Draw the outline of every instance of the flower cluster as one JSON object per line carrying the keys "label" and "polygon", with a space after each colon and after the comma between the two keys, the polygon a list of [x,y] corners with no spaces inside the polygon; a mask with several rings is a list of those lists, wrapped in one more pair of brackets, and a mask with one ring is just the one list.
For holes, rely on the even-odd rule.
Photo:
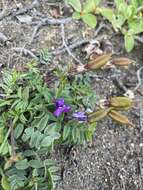
{"label": "flower cluster", "polygon": [[[64,98],[59,98],[61,99],[56,99],[55,103],[56,111],[55,109],[54,114],[57,118],[58,117],[63,113],[69,113],[71,111],[71,107],[65,104]],[[77,119],[79,121],[87,121],[87,115],[83,112],[76,112],[72,114],[72,118]]]}
{"label": "flower cluster", "polygon": [[70,106],[66,105],[63,98],[59,98],[61,99],[57,99],[55,102],[56,110],[55,109],[54,114],[57,118],[58,117],[63,113],[68,113],[70,110]]}

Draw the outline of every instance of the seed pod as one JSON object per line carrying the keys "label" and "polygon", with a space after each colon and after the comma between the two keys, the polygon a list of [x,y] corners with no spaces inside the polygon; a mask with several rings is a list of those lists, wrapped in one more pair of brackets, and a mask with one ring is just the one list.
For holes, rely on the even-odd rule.
{"label": "seed pod", "polygon": [[112,63],[115,65],[120,66],[127,66],[134,62],[134,61],[128,58],[122,57],[118,58],[116,58],[112,59]]}
{"label": "seed pod", "polygon": [[96,122],[102,119],[106,116],[107,116],[107,115],[111,110],[113,108],[109,108],[107,109],[100,109],[97,111],[89,114],[88,116],[88,120],[90,123],[95,122]]}
{"label": "seed pod", "polygon": [[133,103],[132,99],[131,99],[127,97],[113,97],[111,98],[110,98],[109,102],[109,106],[113,107],[118,110],[126,110],[130,109],[133,105]]}
{"label": "seed pod", "polygon": [[111,110],[108,115],[115,121],[119,123],[119,124],[130,125],[128,126],[133,126],[133,125],[126,116],[123,115],[117,111],[113,110]]}
{"label": "seed pod", "polygon": [[96,69],[94,70],[99,69],[102,67],[110,61],[111,57],[112,54],[106,54],[98,56],[95,60],[91,60],[86,66],[85,64],[85,69],[93,70]]}

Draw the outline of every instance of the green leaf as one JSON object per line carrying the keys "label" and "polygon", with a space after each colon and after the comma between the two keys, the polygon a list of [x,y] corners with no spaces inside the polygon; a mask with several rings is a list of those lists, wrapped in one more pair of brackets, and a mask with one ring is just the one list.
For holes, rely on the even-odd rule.
{"label": "green leaf", "polygon": [[0,127],[0,145],[3,141],[4,139],[4,127]]}
{"label": "green leaf", "polygon": [[65,141],[68,137],[69,136],[71,131],[71,127],[67,125],[65,127],[64,125],[63,136],[63,141]]}
{"label": "green leaf", "polygon": [[[41,142],[39,142],[39,137],[42,137],[40,139],[44,136],[38,131],[36,131],[32,134],[31,135],[30,143],[29,143],[32,148],[35,147],[37,148],[41,145],[37,144]],[[37,141],[38,141],[38,142],[37,143]]]}
{"label": "green leaf", "polygon": [[94,11],[95,11],[96,7],[95,0],[87,0],[85,4],[84,3],[83,13],[90,13]]}
{"label": "green leaf", "polygon": [[42,49],[40,52],[40,56],[39,60],[40,58],[40,63],[43,64],[48,65],[51,60],[52,56],[49,51],[48,49]]}
{"label": "green leaf", "polygon": [[134,47],[135,39],[134,41],[134,36],[132,35],[127,35],[129,34],[125,35],[124,39],[125,41],[125,48],[127,52],[131,52],[131,51]]}
{"label": "green leaf", "polygon": [[29,97],[29,87],[28,86],[24,88],[22,96],[23,98],[23,100],[28,101]]}
{"label": "green leaf", "polygon": [[42,161],[38,160],[31,160],[30,159],[29,164],[32,168],[38,169],[43,167],[44,166]]}
{"label": "green leaf", "polygon": [[137,0],[131,0],[131,4],[136,10],[138,8],[138,4]]}
{"label": "green leaf", "polygon": [[87,24],[92,28],[95,28],[97,24],[97,21],[96,16],[95,16],[91,14],[87,14],[82,16],[83,21]]}
{"label": "green leaf", "polygon": [[14,130],[14,138],[17,139],[20,137],[24,129],[24,125],[20,123],[20,124],[17,125]]}
{"label": "green leaf", "polygon": [[27,179],[25,176],[25,170],[13,170],[9,176],[9,180],[11,185],[11,189],[14,190],[16,190],[20,188],[21,189],[20,187],[24,187],[26,179]]}
{"label": "green leaf", "polygon": [[59,171],[59,167],[53,166],[49,167],[48,169],[51,173],[55,173],[55,172]]}
{"label": "green leaf", "polygon": [[117,8],[118,10],[121,4],[125,4],[125,0],[115,0],[115,4]]}
{"label": "green leaf", "polygon": [[29,127],[27,128],[26,128],[24,132],[25,132],[22,137],[22,140],[25,142],[29,139],[34,132],[34,128],[30,127]]}
{"label": "green leaf", "polygon": [[115,19],[114,11],[112,9],[106,8],[102,8],[101,11],[102,16],[103,16],[107,19],[112,23],[113,19]]}
{"label": "green leaf", "polygon": [[58,164],[57,163],[55,160],[50,159],[46,159],[45,161],[44,159],[44,165],[46,165],[48,167]]}
{"label": "green leaf", "polygon": [[132,5],[128,5],[126,12],[126,18],[128,19],[133,16],[134,12],[135,14],[134,9]]}
{"label": "green leaf", "polygon": [[135,19],[129,22],[129,29],[130,27],[129,31],[133,34],[138,34],[142,32],[143,32],[143,19],[138,20],[140,19]]}
{"label": "green leaf", "polygon": [[102,1],[100,0],[94,0],[96,6],[100,4],[99,3]]}
{"label": "green leaf", "polygon": [[16,163],[15,166],[18,170],[24,170],[28,168],[29,167],[29,163],[28,163],[27,159],[23,159],[25,160],[21,160]]}
{"label": "green leaf", "polygon": [[22,99],[22,87],[19,87],[17,91],[17,94],[20,99]]}
{"label": "green leaf", "polygon": [[11,190],[10,184],[7,177],[6,176],[2,176],[1,183],[3,190]]}
{"label": "green leaf", "polygon": [[81,17],[80,13],[78,12],[74,12],[72,16],[73,19],[79,20]]}
{"label": "green leaf", "polygon": [[0,107],[7,106],[5,105],[10,105],[12,101],[13,100],[6,100],[0,99]]}
{"label": "green leaf", "polygon": [[68,0],[68,4],[72,6],[77,12],[81,12],[81,5],[80,0]]}
{"label": "green leaf", "polygon": [[42,140],[41,145],[43,147],[47,147],[51,146],[53,142],[53,138],[52,138],[49,136],[46,137]]}
{"label": "green leaf", "polygon": [[45,114],[44,117],[42,117],[36,127],[38,129],[41,131],[45,129],[47,125],[49,118],[48,114]]}
{"label": "green leaf", "polygon": [[115,28],[120,28],[121,30],[122,25],[125,23],[126,19],[123,15],[118,15],[116,19],[115,18],[113,25],[114,23]]}
{"label": "green leaf", "polygon": [[11,130],[9,129],[6,134],[2,143],[0,147],[0,156],[2,154],[3,155],[7,154],[9,152],[8,141],[7,140],[9,136]]}

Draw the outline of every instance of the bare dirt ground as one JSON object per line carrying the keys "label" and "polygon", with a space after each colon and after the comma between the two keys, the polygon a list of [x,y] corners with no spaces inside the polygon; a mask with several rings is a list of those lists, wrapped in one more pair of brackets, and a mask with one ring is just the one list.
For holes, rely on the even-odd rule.
{"label": "bare dirt ground", "polygon": [[[57,150],[53,156],[59,163],[61,167],[61,180],[57,186],[56,190],[143,190],[143,127],[141,124],[141,116],[143,97],[143,86],[140,85],[138,89],[135,93],[135,97],[136,103],[129,116],[135,127],[131,128],[120,126],[108,119],[105,121],[98,123],[95,135],[94,134],[93,142],[84,146],[74,147],[66,149],[61,147]],[[34,36],[35,27],[45,18],[58,17],[58,19],[67,18],[70,14],[70,9],[66,7],[63,1],[55,1],[41,0],[33,1],[37,4],[32,7],[28,7],[33,3],[30,1],[10,0],[5,2],[5,5],[1,4],[0,21],[0,51],[0,65],[1,69],[8,67],[13,67],[20,68],[33,57],[38,55],[41,49],[48,49],[49,51],[56,52],[53,57],[52,61],[48,67],[44,67],[43,74],[45,74],[49,69],[57,66],[77,63],[68,53],[62,53],[63,49],[62,45],[61,24],[42,24]],[[104,26],[95,38],[96,30],[91,30],[82,23],[72,21],[65,24],[65,34],[68,41],[68,45],[70,45],[85,39],[91,39],[98,40],[98,42],[102,51],[114,51],[117,56],[127,56],[135,60],[136,64],[131,66],[127,69],[118,69],[116,74],[114,70],[110,69],[97,72],[92,84],[92,85],[96,92],[98,97],[103,98],[113,95],[123,95],[125,92],[125,88],[128,89],[133,90],[138,83],[137,72],[142,66],[143,55],[142,52],[143,45],[137,43],[135,50],[131,53],[127,55],[124,51],[123,44],[123,37],[115,34],[110,25],[104,21]],[[80,61],[85,62],[87,61],[85,52],[83,51],[86,45],[78,46],[73,52]],[[120,86],[118,83],[119,81],[124,84]],[[57,48],[61,48],[58,54]],[[58,15],[58,11],[63,13]],[[97,49],[96,44],[95,46],[95,52]],[[27,10],[23,9],[25,6]],[[20,10],[24,11],[19,13]],[[53,10],[56,10],[56,14]],[[30,54],[27,50],[30,50]]]}

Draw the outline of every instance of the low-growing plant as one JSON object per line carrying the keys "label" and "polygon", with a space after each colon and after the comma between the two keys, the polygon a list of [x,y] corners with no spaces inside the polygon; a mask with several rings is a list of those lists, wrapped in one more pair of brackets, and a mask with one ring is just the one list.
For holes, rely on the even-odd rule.
{"label": "low-growing plant", "polygon": [[124,0],[114,0],[116,8],[115,9],[107,8],[101,8],[101,14],[105,17],[111,22],[113,27],[116,30],[114,31],[119,31],[124,35],[125,47],[127,51],[128,52],[129,52],[134,48],[135,40],[136,35],[137,35],[143,32],[143,20],[142,11],[141,7],[143,6],[143,1],[133,0],[128,3]]}
{"label": "low-growing plant", "polygon": [[60,178],[58,174],[59,168],[54,160],[52,160],[50,155],[54,150],[54,146],[62,144],[66,146],[86,143],[87,141],[91,141],[96,127],[96,122],[108,116],[119,123],[131,126],[132,125],[126,116],[122,115],[121,112],[131,109],[133,103],[131,99],[127,97],[112,97],[104,101],[104,105],[95,109],[96,95],[90,85],[90,77],[88,77],[88,72],[102,68],[108,63],[115,65],[125,66],[132,62],[132,60],[125,58],[112,59],[111,53],[99,56],[94,60],[85,65],[81,65],[64,72],[58,69],[51,71],[51,76],[47,75],[47,77],[53,77],[52,84],[48,86],[45,79],[39,71],[37,63],[33,61],[27,64],[21,72],[14,69],[8,70],[4,70],[2,74],[2,80],[0,84],[1,92],[0,97],[0,156],[1,164],[0,168],[1,182],[0,188],[7,190],[16,190],[20,189],[27,190],[51,190],[55,188],[56,183]]}
{"label": "low-growing plant", "polygon": [[53,189],[57,180],[59,180],[57,173],[59,169],[54,161],[49,158],[50,153],[54,150],[54,145],[63,143],[68,145],[75,144],[82,144],[91,139],[95,129],[96,123],[89,125],[87,122],[87,117],[84,112],[79,112],[79,110],[83,110],[90,107],[91,100],[95,106],[95,95],[89,86],[81,81],[75,80],[70,84],[65,76],[61,72],[60,74],[56,73],[58,75],[59,79],[52,88],[48,88],[46,84],[43,80],[43,78],[34,62],[31,63],[27,64],[26,71],[21,72],[14,70],[5,70],[3,73],[3,79],[1,85],[0,114],[0,154],[1,164],[0,173],[2,177],[1,182],[1,188],[5,190],[16,190],[20,188],[27,190],[38,189],[42,190]]}
{"label": "low-growing plant", "polygon": [[91,27],[93,28],[96,27],[97,23],[97,19],[95,15],[96,14],[98,13],[97,5],[98,6],[100,2],[100,0],[88,0],[84,3],[83,7],[82,5],[80,1],[81,0],[68,0],[68,3],[73,7],[75,11],[72,16],[73,18],[78,20],[81,19],[87,24]]}
{"label": "low-growing plant", "polygon": [[136,35],[137,35],[143,32],[143,17],[142,13],[143,9],[143,1],[139,0],[132,0],[128,2],[124,0],[114,0],[114,4],[115,6],[114,8],[104,7],[100,5],[101,0],[89,0],[85,1],[83,8],[82,7],[80,0],[67,0],[69,4],[73,7],[75,11],[73,14],[73,19],[81,19],[92,28],[96,27],[97,23],[97,17],[94,15],[101,15],[107,19],[112,25],[114,29],[116,32],[120,32],[124,35],[125,47],[126,51],[129,52],[134,48]]}

